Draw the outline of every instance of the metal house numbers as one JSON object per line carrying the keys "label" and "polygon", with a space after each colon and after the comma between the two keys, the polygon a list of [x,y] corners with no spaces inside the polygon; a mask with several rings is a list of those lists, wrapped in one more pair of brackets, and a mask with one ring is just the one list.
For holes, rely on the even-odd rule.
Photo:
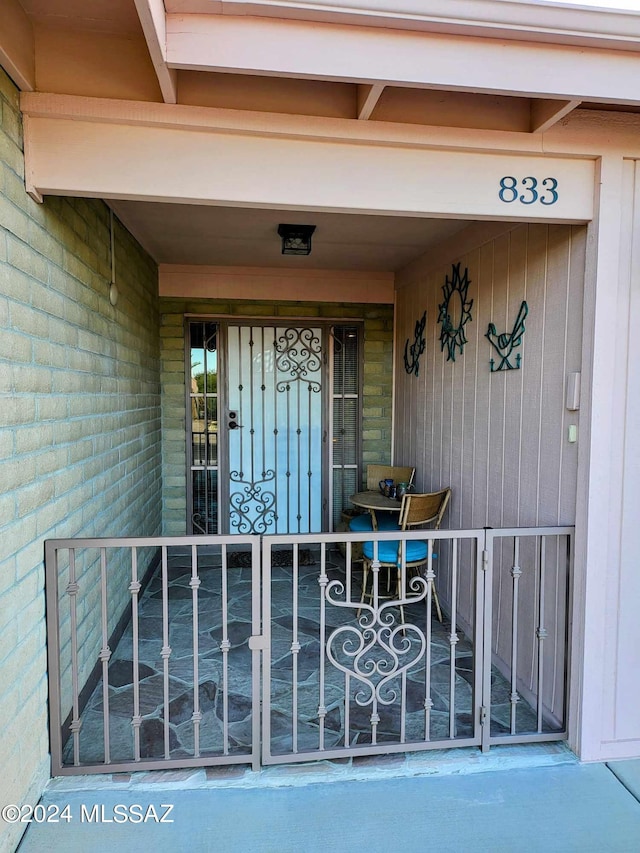
{"label": "metal house numbers", "polygon": [[424,333],[426,322],[426,309],[420,321],[416,321],[414,332],[414,343],[410,345],[407,338],[404,351],[404,364],[406,372],[410,375],[414,372],[417,377],[419,373],[419,360],[422,353],[424,352],[426,343]]}
{"label": "metal house numbers", "polygon": [[521,354],[517,353],[515,357],[515,366],[510,360],[514,349],[520,345],[525,331],[525,319],[528,313],[528,305],[526,301],[522,301],[519,311],[511,331],[498,334],[494,324],[490,322],[486,336],[500,358],[497,368],[494,359],[490,359],[490,365],[491,373],[504,370],[521,369]]}
{"label": "metal house numbers", "polygon": [[457,349],[461,355],[467,340],[464,328],[467,322],[471,321],[471,309],[474,301],[466,299],[470,282],[468,276],[468,268],[464,268],[464,273],[460,274],[460,263],[452,265],[451,279],[447,276],[443,288],[444,301],[439,306],[439,313],[438,320],[441,324],[440,340],[442,352],[447,348],[447,360],[455,361]]}

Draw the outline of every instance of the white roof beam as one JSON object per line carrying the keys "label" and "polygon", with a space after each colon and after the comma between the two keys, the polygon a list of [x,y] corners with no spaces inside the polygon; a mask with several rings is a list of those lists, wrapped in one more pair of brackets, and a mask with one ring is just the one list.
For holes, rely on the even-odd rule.
{"label": "white roof beam", "polygon": [[541,100],[532,102],[531,109],[531,124],[530,129],[532,133],[544,133],[555,124],[579,106],[581,102],[580,100],[559,101],[557,100]]}
{"label": "white roof beam", "polygon": [[358,85],[357,90],[357,116],[359,120],[368,120],[380,98],[385,87],[383,84],[376,84],[371,86],[363,85]]}
{"label": "white roof beam", "polygon": [[167,20],[167,62],[171,68],[332,80],[373,85],[378,84],[509,95],[521,97],[580,100],[633,105],[640,104],[640,90],[636,84],[640,73],[640,53],[476,38],[447,35],[258,18],[197,15],[168,15]]}
{"label": "white roof beam", "polygon": [[[401,0],[334,0],[330,3],[320,3],[316,0],[165,0],[166,12],[181,14],[221,14],[232,16],[240,15],[352,24],[410,30],[422,30],[555,43],[591,45],[627,50],[635,50],[640,42],[640,16],[632,10],[575,6],[525,0]],[[606,6],[606,0],[602,0],[601,7]]]}
{"label": "white roof beam", "polygon": [[177,103],[177,72],[173,69],[169,68],[166,61],[166,14],[163,0],[135,0],[136,7],[147,43],[150,56],[154,66],[164,101],[173,104]]}
{"label": "white roof beam", "polygon": [[[20,98],[25,118],[25,180],[30,192],[45,194],[299,210],[341,211],[479,219],[572,222],[588,221],[593,216],[595,157],[554,155],[539,135],[457,131],[407,126],[387,127],[385,123],[287,116],[141,102],[125,102],[30,93]],[[535,176],[541,188],[548,177],[557,180],[556,198],[533,209],[527,204],[512,205],[498,192],[505,175]],[[393,144],[393,157],[389,157],[391,139],[402,144]]]}

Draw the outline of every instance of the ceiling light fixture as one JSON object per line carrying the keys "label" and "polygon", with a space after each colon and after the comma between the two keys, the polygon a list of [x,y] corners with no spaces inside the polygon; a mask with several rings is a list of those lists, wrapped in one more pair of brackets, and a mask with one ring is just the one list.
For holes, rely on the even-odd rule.
{"label": "ceiling light fixture", "polygon": [[312,247],[312,235],[315,230],[316,226],[312,225],[280,224],[278,227],[278,233],[282,240],[282,254],[293,255],[309,255]]}

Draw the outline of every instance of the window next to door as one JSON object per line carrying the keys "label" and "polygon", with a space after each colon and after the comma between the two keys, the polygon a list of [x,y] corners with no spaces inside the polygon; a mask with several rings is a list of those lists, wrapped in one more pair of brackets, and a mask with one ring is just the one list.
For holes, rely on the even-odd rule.
{"label": "window next to door", "polygon": [[218,444],[217,440],[218,424],[218,327],[216,323],[206,322],[192,322],[189,326],[189,338],[188,391],[190,412],[187,413],[187,424],[191,424],[188,451],[190,474],[190,498],[188,502],[189,522],[189,532],[207,534],[218,534]]}
{"label": "window next to door", "polygon": [[361,451],[362,396],[361,391],[361,330],[355,326],[333,326],[332,408],[331,464],[332,482],[332,529],[337,529],[343,508],[351,507],[348,497],[358,490]]}

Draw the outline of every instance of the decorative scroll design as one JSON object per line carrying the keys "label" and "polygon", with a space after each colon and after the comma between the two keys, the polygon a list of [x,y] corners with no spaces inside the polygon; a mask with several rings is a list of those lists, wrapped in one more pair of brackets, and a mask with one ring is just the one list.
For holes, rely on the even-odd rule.
{"label": "decorative scroll design", "polygon": [[287,328],[274,344],[276,352],[276,366],[279,371],[285,374],[289,373],[289,378],[279,381],[276,386],[279,392],[289,390],[291,382],[306,382],[310,391],[318,394],[321,390],[320,382],[307,378],[309,374],[317,373],[322,365],[322,341],[311,328]]}
{"label": "decorative scroll design", "polygon": [[520,345],[525,331],[525,319],[528,313],[528,305],[526,301],[522,302],[511,332],[498,334],[494,324],[490,323],[485,335],[501,359],[497,367],[493,358],[489,360],[491,372],[504,370],[521,369],[521,354],[517,352],[514,365],[509,360],[514,349]]}
{"label": "decorative scroll design", "polygon": [[241,489],[230,493],[230,527],[238,533],[261,534],[267,533],[269,528],[276,521],[275,491],[265,491],[262,486],[269,482],[275,482],[275,471],[272,469],[262,472],[264,479],[252,482],[243,479],[243,472],[230,471],[230,481],[245,486]]}
{"label": "decorative scroll design", "polygon": [[203,330],[204,348],[209,352],[215,352],[217,349],[217,324],[211,323],[206,323]]}
{"label": "decorative scroll design", "polygon": [[[411,670],[418,667],[425,657],[428,647],[424,632],[414,624],[402,621],[397,624],[397,611],[405,606],[426,600],[429,589],[429,581],[422,577],[415,577],[409,581],[410,596],[379,602],[376,577],[372,604],[344,600],[345,587],[341,580],[334,580],[326,585],[325,598],[330,605],[362,609],[362,613],[356,624],[347,624],[333,630],[325,642],[327,657],[334,667],[360,683],[354,697],[356,704],[362,707],[371,706],[371,722],[375,740],[375,730],[379,721],[378,706],[389,706],[398,700],[398,678],[402,679]],[[378,570],[374,565],[371,570],[376,574]]]}
{"label": "decorative scroll design", "polygon": [[445,284],[442,288],[445,301],[439,305],[439,313],[438,320],[441,324],[440,340],[442,352],[447,348],[447,360],[455,361],[457,349],[462,356],[464,346],[467,342],[464,328],[467,322],[472,321],[471,310],[474,301],[467,299],[468,290],[470,283],[468,276],[468,268],[465,268],[464,273],[460,274],[460,263],[452,265],[452,277],[446,276]]}
{"label": "decorative scroll design", "polygon": [[415,373],[417,377],[419,374],[419,361],[420,357],[425,350],[426,343],[424,333],[426,325],[426,309],[421,319],[415,323],[414,336],[414,343],[409,346],[409,339],[406,340],[404,352],[404,363],[405,371],[409,374]]}

